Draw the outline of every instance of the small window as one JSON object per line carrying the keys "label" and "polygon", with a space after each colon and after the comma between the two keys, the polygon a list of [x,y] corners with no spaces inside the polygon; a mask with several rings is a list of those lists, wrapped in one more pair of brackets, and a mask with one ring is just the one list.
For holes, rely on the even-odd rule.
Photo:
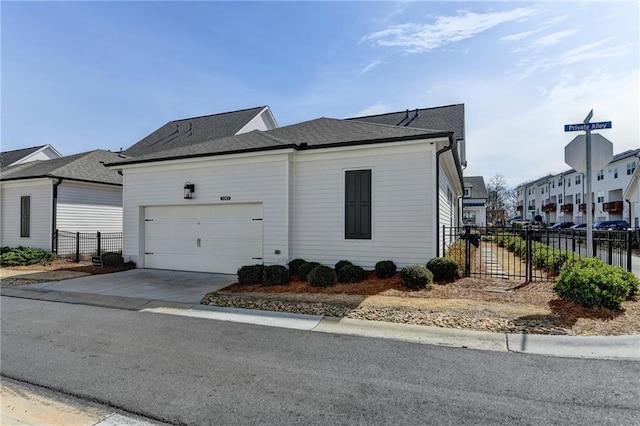
{"label": "small window", "polygon": [[470,190],[469,188],[465,188],[464,191],[464,197],[469,197],[470,195]]}
{"label": "small window", "polygon": [[559,180],[558,178],[558,186],[562,186],[563,185],[563,181],[561,177]]}
{"label": "small window", "polygon": [[597,180],[600,181],[604,179],[604,170],[599,170],[597,173]]}
{"label": "small window", "polygon": [[604,191],[598,191],[597,196],[597,202],[600,203],[604,202]]}
{"label": "small window", "polygon": [[20,215],[21,219],[20,226],[20,238],[30,238],[30,196],[22,196],[21,199]]}
{"label": "small window", "polygon": [[581,183],[581,175],[577,175],[575,178],[575,184],[577,185]]}
{"label": "small window", "polygon": [[558,203],[561,204],[563,203],[563,198],[562,194],[559,194],[558,197]]}
{"label": "small window", "polygon": [[581,193],[577,193],[575,196],[576,204],[581,204],[582,200],[581,202]]}
{"label": "small window", "polygon": [[614,168],[613,171],[614,179],[617,179],[618,177],[618,168]]}
{"label": "small window", "polygon": [[345,178],[345,239],[371,239],[371,170],[356,170],[354,171],[346,171]]}
{"label": "small window", "polygon": [[552,181],[552,188],[555,188],[555,181]]}
{"label": "small window", "polygon": [[634,173],[636,165],[636,163],[634,160],[633,162],[627,163],[626,167],[627,169],[627,175],[631,175]]}

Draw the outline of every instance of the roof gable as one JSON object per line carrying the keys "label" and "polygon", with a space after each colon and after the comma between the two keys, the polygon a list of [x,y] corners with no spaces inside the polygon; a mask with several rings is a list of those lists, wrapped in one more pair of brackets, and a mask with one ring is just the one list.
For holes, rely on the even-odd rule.
{"label": "roof gable", "polygon": [[464,198],[484,199],[488,199],[488,195],[483,176],[466,176],[463,178],[464,182],[465,188],[470,188],[470,195]]}
{"label": "roof gable", "polygon": [[3,152],[0,153],[0,167],[8,167],[17,163],[21,163],[38,152],[47,150],[51,153],[59,158],[61,156],[50,144],[38,146]]}
{"label": "roof gable", "polygon": [[261,106],[253,108],[171,121],[153,132],[123,152],[126,156],[139,156],[198,144],[209,140],[227,137],[234,135],[243,128],[267,107]]}

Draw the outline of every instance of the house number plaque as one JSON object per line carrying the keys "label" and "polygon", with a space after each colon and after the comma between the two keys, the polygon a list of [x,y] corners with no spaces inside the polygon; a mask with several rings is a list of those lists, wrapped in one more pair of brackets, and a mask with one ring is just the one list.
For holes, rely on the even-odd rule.
{"label": "house number plaque", "polygon": [[222,201],[227,201],[231,200],[231,196],[221,196],[220,199]]}

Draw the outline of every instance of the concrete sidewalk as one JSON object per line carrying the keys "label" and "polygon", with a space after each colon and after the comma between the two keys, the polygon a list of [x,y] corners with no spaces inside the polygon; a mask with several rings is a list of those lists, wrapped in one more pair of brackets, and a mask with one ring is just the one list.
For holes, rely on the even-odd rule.
{"label": "concrete sidewalk", "polygon": [[94,294],[54,290],[49,285],[38,288],[31,285],[20,287],[2,287],[1,296],[25,298],[46,301],[89,305],[119,309],[133,310],[149,314],[166,314],[254,324],[328,333],[399,340],[419,343],[463,348],[568,357],[603,359],[624,359],[640,361],[640,335],[616,336],[571,336],[508,334],[392,323],[285,313],[200,305],[199,301],[187,303],[141,297],[128,297],[105,294]]}

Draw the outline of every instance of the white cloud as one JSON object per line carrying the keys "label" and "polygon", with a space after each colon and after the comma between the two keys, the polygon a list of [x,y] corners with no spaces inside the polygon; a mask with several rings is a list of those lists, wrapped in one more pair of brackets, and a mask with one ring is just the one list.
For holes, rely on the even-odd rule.
{"label": "white cloud", "polygon": [[374,115],[386,113],[392,111],[392,109],[386,105],[380,102],[378,102],[373,105],[367,107],[361,110],[350,116],[351,117]]}
{"label": "white cloud", "polygon": [[500,12],[478,13],[466,11],[454,16],[438,16],[433,24],[407,24],[395,25],[388,28],[368,35],[362,38],[359,42],[372,41],[381,46],[403,47],[408,53],[414,53],[430,51],[445,45],[453,43],[469,38],[503,23],[519,20],[533,14],[535,9],[529,8],[519,8],[510,11]]}
{"label": "white cloud", "polygon": [[539,29],[535,30],[517,33],[506,36],[503,37],[498,40],[502,41],[519,41],[524,39],[531,35],[539,32],[543,30],[542,29]]}
{"label": "white cloud", "polygon": [[362,75],[366,73],[376,67],[384,63],[382,60],[376,60],[372,62],[371,62],[360,71],[359,75]]}
{"label": "white cloud", "polygon": [[578,32],[578,30],[566,30],[557,32],[538,38],[532,42],[532,46],[537,47],[546,47],[554,45],[572,35]]}

